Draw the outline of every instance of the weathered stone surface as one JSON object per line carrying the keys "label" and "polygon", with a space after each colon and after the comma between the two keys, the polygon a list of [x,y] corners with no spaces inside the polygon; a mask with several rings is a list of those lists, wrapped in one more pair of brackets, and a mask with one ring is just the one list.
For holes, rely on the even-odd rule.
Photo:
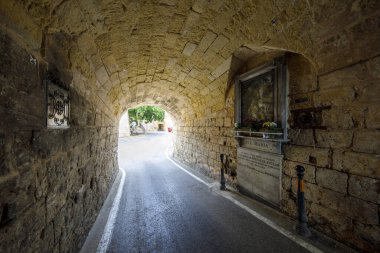
{"label": "weathered stone surface", "polygon": [[47,130],[43,130],[41,131],[35,131],[33,134],[32,141],[33,149],[44,157],[51,156],[62,150],[62,148],[65,144],[64,136],[64,132],[62,130],[54,131]]}
{"label": "weathered stone surface", "polygon": [[353,131],[335,130],[336,131],[330,130],[317,130],[315,131],[316,141],[316,145],[317,147],[321,147],[328,148],[328,147],[335,148],[347,148],[351,146],[352,145],[352,141]]}
{"label": "weathered stone surface", "polygon": [[365,116],[366,122],[366,127],[370,129],[380,129],[380,105],[378,104],[372,104],[368,106],[368,110]]}
{"label": "weathered stone surface", "polygon": [[291,55],[288,60],[288,70],[293,74],[289,78],[289,94],[291,95],[295,94],[311,92],[312,91],[316,91],[317,87],[317,76],[316,71],[306,58],[299,55]]}
{"label": "weathered stone surface", "polygon": [[[368,59],[378,54],[378,48],[366,48],[366,43],[373,43],[377,40],[379,35],[377,33],[379,16],[374,15],[373,16],[366,18],[360,22],[351,20],[353,25],[346,30],[342,30],[332,35],[321,37],[322,41],[318,39],[319,46],[322,50],[319,57],[325,61],[322,68],[322,72],[339,68],[338,66],[346,66],[358,62],[360,56],[366,59]],[[367,9],[376,8],[377,3],[372,4],[364,3],[360,3],[361,7],[358,9],[360,13],[365,13],[369,10]],[[352,8],[345,14],[348,16],[342,16],[336,24],[338,23],[342,25],[347,23],[342,21],[343,19],[348,20],[347,17],[354,17],[351,12],[355,10]],[[345,3],[345,7],[341,10],[347,10],[351,5]],[[355,53],[351,50],[353,46],[356,48]],[[333,15],[335,18],[340,15]],[[339,59],[335,55],[340,55]]]}
{"label": "weathered stone surface", "polygon": [[218,78],[219,77],[223,74],[230,69],[231,65],[231,63],[232,57],[229,57],[218,66],[211,74],[214,78]]}
{"label": "weathered stone surface", "polygon": [[380,244],[378,240],[380,236],[380,227],[378,226],[370,226],[359,222],[355,222],[354,225],[355,225],[354,232],[356,236],[356,237],[352,243],[352,245],[354,245],[359,248],[376,250],[380,248]]}
{"label": "weathered stone surface", "polygon": [[[100,207],[98,203],[102,202],[113,179],[117,165],[115,158],[116,139],[114,135],[115,127],[110,126],[113,122],[112,117],[105,118],[97,122],[88,114],[94,114],[96,105],[92,104],[74,90],[71,91],[71,106],[73,110],[71,116],[71,128],[67,130],[47,130],[44,125],[45,101],[45,94],[42,79],[38,76],[46,74],[45,64],[40,64],[41,73],[29,62],[30,56],[26,49],[22,48],[1,32],[1,40],[7,40],[7,46],[1,46],[1,50],[8,55],[8,65],[2,66],[1,70],[4,74],[1,84],[1,89],[14,89],[16,84],[20,92],[26,95],[20,97],[18,93],[7,93],[8,100],[13,102],[12,109],[8,111],[3,110],[3,104],[0,105],[0,117],[6,119],[6,124],[0,123],[0,172],[0,211],[1,215],[0,228],[0,252],[74,252],[78,250],[85,237],[95,218]],[[103,180],[102,184],[92,183],[85,179],[89,170]],[[79,194],[82,186],[87,189],[86,194]],[[108,147],[101,146],[104,140],[108,141]],[[81,231],[76,231],[77,227],[81,227]],[[80,211],[85,207],[87,212]],[[38,117],[30,116],[37,113]],[[90,162],[97,160],[97,164]],[[86,219],[86,223],[81,222]]]}
{"label": "weathered stone surface", "polygon": [[330,149],[314,148],[310,147],[294,146],[287,145],[284,147],[284,151],[285,159],[293,161],[301,162],[302,163],[316,165],[319,167],[329,167],[330,165]]}
{"label": "weathered stone surface", "polygon": [[340,212],[322,206],[317,204],[312,203],[309,208],[309,223],[318,229],[322,231],[339,240],[346,240],[351,237],[353,229],[353,224],[351,219],[345,216]]}
{"label": "weathered stone surface", "polygon": [[347,193],[347,187],[348,175],[339,171],[331,170],[332,169],[317,168],[316,171],[316,180],[317,184],[323,187],[336,191],[343,193]]}
{"label": "weathered stone surface", "polygon": [[359,130],[354,132],[353,149],[355,151],[360,152],[371,153],[380,154],[380,131],[378,130]]}
{"label": "weathered stone surface", "polygon": [[196,45],[192,43],[187,43],[182,53],[187,56],[191,56],[195,49],[197,45]]}
{"label": "weathered stone surface", "polygon": [[371,178],[363,177],[359,176],[351,175],[349,179],[349,185],[348,192],[349,194],[358,198],[370,201],[379,204],[380,202],[380,180]]}
{"label": "weathered stone surface", "polygon": [[376,75],[374,71],[371,71],[370,67],[372,64],[363,63],[359,63],[349,67],[343,69],[331,72],[325,75],[321,75],[319,79],[319,89],[328,89],[338,87],[342,87],[346,86],[351,87],[358,87],[362,86],[361,84],[369,84],[378,81],[379,76]]}
{"label": "weathered stone surface", "polygon": [[314,94],[314,105],[318,107],[321,106],[329,106],[333,105],[338,106],[344,106],[351,103],[355,100],[355,89],[352,87],[336,87],[329,89],[321,90],[315,93]]}
{"label": "weathered stone surface", "polygon": [[315,146],[315,139],[314,134],[312,129],[289,129],[288,134],[288,138],[291,139],[293,144],[303,146]]}
{"label": "weathered stone surface", "polygon": [[219,35],[213,42],[208,49],[216,53],[220,51],[229,41],[225,36],[221,35]]}
{"label": "weathered stone surface", "polygon": [[[368,224],[376,225],[378,220],[377,205],[360,199],[348,196],[346,194],[326,189],[320,186],[310,183],[306,183],[305,188],[305,197],[307,202],[311,202],[342,213],[355,220]],[[292,189],[295,195],[296,193],[296,184],[294,184]]]}
{"label": "weathered stone surface", "polygon": [[322,111],[322,125],[327,127],[330,129],[352,129],[354,126],[353,111],[346,107],[332,107],[331,109]]}
{"label": "weathered stone surface", "polygon": [[[155,3],[122,3],[117,1],[97,2],[87,0],[62,2],[33,0],[27,1],[1,1],[0,67],[0,185],[4,183],[1,205],[10,209],[11,221],[0,228],[0,248],[8,244],[11,252],[26,251],[23,242],[36,242],[28,250],[32,252],[77,252],[104,198],[117,166],[116,145],[117,119],[126,109],[143,104],[154,104],[164,108],[173,114],[177,122],[174,150],[176,157],[215,178],[219,177],[220,153],[228,154],[232,167],[236,165],[236,144],[232,132],[234,118],[232,81],[234,77],[270,61],[286,52],[289,80],[289,109],[311,109],[330,104],[332,109],[322,111],[322,126],[328,129],[289,129],[290,143],[285,146],[284,188],[282,206],[286,213],[294,216],[295,206],[293,193],[289,188],[294,182],[291,167],[299,163],[307,167],[306,182],[317,182],[317,189],[309,199],[315,202],[308,205],[309,216],[316,228],[364,251],[374,251],[379,243],[374,206],[378,205],[374,178],[378,180],[379,78],[379,3],[375,1],[315,1],[311,4],[261,1],[178,1],[166,0]],[[59,78],[66,82],[72,93],[72,128],[63,132],[46,130],[44,126],[44,78],[46,69],[57,68]],[[343,187],[322,179],[332,172],[324,168],[342,171],[349,177],[349,197],[328,188],[342,191]],[[41,215],[49,217],[50,222],[39,225]],[[355,197],[368,190],[367,201]],[[34,233],[26,238],[24,223]],[[44,211],[44,199],[48,199],[49,211]],[[340,185],[344,184],[341,176],[334,174]],[[31,55],[38,60],[36,66],[31,61]],[[289,111],[289,126],[292,126],[292,115]],[[234,184],[233,176],[228,176],[229,183]],[[317,181],[312,175],[317,167]],[[36,215],[36,222],[27,220]],[[354,179],[359,175],[369,179]],[[359,213],[360,206],[365,207],[363,213]],[[25,204],[27,200],[32,200],[32,205]]]}
{"label": "weathered stone surface", "polygon": [[346,151],[347,152],[337,150],[333,152],[333,168],[337,170],[341,170],[353,174],[366,177],[370,177],[380,179],[380,155],[369,154],[352,152]]}

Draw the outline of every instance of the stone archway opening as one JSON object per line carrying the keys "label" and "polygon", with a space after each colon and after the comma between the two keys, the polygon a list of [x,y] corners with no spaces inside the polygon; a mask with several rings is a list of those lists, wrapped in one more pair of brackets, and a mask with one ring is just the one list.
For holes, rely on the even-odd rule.
{"label": "stone archway opening", "polygon": [[[177,125],[178,119],[173,116],[164,106],[159,106],[152,104],[143,103],[130,107],[124,111],[119,120],[118,147],[118,158],[121,169],[126,163],[125,157],[129,157],[130,148],[135,144],[133,143],[138,142],[139,146],[142,144],[146,146],[138,151],[131,149],[135,152],[138,152],[140,156],[145,154],[148,156],[151,151],[149,145],[152,144],[148,141],[153,140],[160,139],[165,150],[168,149],[173,146],[174,137],[174,133]],[[165,155],[165,152],[160,155]]]}
{"label": "stone archway opening", "polygon": [[166,107],[143,103],[127,108],[119,119],[119,129],[117,151],[118,162],[120,170],[130,170],[136,167],[135,163],[151,163],[153,159],[164,159],[165,161],[167,155],[171,156],[173,152],[173,143],[175,140],[176,131],[178,119],[173,117],[171,113],[164,109]]}
{"label": "stone archway opening", "polygon": [[[25,245],[11,242],[9,233],[23,242],[31,242],[34,252],[46,247],[51,251],[77,251],[101,205],[117,172],[117,145],[119,120],[125,109],[144,104],[155,104],[172,113],[176,123],[174,150],[176,158],[216,179],[219,174],[220,163],[219,154],[225,154],[235,163],[237,145],[234,134],[234,78],[269,60],[282,50],[301,54],[288,53],[289,89],[289,144],[285,148],[282,178],[281,210],[291,216],[295,214],[294,189],[294,166],[301,163],[307,168],[306,189],[310,206],[308,214],[315,227],[337,239],[360,249],[375,249],[380,243],[378,239],[379,201],[374,189],[380,179],[378,171],[379,110],[378,83],[379,50],[378,41],[379,5],[373,1],[325,1],[308,4],[298,0],[290,4],[285,1],[210,1],[160,1],[150,2],[128,1],[70,1],[16,0],[1,2],[0,48],[3,56],[1,61],[0,116],[6,120],[0,122],[0,163],[1,214],[0,227],[0,251],[24,251]],[[45,92],[44,80],[51,74],[71,90],[71,114],[70,129],[55,131],[46,129],[44,124]],[[66,217],[70,217],[68,226],[62,225]],[[359,213],[365,205],[367,213]],[[25,224],[30,220],[39,221],[32,224]],[[23,231],[37,231],[33,235]]]}
{"label": "stone archway opening", "polygon": [[140,104],[140,105],[128,108],[121,115],[119,119],[119,138],[126,137],[139,133],[139,131],[144,131],[141,133],[150,132],[155,132],[157,131],[162,132],[166,131],[168,132],[172,132],[177,121],[175,117],[168,111],[159,106],[148,104]]}

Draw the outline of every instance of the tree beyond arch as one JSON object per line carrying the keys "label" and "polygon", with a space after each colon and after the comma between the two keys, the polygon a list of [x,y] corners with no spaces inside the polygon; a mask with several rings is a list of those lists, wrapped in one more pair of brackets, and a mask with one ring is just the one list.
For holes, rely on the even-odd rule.
{"label": "tree beyond arch", "polygon": [[153,106],[142,106],[128,110],[128,115],[130,119],[130,121],[134,121],[138,123],[139,124],[140,122],[149,123],[154,121],[158,121],[160,122],[164,121],[165,116],[165,112],[163,109]]}

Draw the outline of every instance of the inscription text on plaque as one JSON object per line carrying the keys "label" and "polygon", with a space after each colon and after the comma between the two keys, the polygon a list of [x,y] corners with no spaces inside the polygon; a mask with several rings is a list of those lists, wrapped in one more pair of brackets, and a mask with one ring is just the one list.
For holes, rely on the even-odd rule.
{"label": "inscription text on plaque", "polygon": [[278,206],[280,205],[281,174],[282,162],[283,156],[278,154],[269,153],[257,150],[242,147],[238,147],[237,158],[238,156],[238,183],[240,187],[249,192],[254,194],[271,203]]}

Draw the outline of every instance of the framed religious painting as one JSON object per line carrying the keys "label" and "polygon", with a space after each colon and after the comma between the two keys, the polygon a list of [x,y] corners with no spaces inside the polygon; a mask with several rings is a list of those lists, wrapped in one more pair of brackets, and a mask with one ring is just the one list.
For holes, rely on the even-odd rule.
{"label": "framed religious painting", "polygon": [[239,76],[235,77],[235,129],[243,131],[248,130],[251,132],[268,132],[272,136],[280,136],[283,140],[287,138],[286,134],[287,112],[287,87],[285,57],[279,57],[261,66]]}

